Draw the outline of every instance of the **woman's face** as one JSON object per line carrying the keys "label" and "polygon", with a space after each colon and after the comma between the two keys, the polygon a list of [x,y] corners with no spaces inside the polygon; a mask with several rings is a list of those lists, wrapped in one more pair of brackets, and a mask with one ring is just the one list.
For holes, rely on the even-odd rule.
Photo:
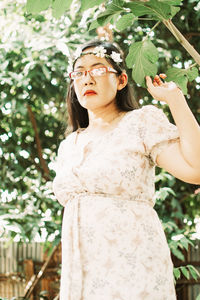
{"label": "woman's face", "polygon": [[[85,108],[90,110],[94,110],[104,106],[105,107],[112,102],[114,103],[116,97],[117,91],[122,88],[120,84],[120,80],[118,76],[114,73],[106,73],[105,75],[97,77],[92,77],[87,71],[87,74],[81,78],[74,80],[74,87],[76,95],[81,106]],[[104,66],[113,68],[111,64],[104,58],[100,58],[92,54],[88,54],[80,57],[76,62],[74,67],[74,71],[83,71]],[[93,48],[89,48],[83,52],[91,52]],[[96,93],[85,93],[89,90],[92,90]]]}

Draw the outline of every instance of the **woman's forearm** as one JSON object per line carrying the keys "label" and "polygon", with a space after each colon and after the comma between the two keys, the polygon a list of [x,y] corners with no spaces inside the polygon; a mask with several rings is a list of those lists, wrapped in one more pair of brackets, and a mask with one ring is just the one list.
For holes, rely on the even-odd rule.
{"label": "woman's forearm", "polygon": [[184,96],[181,91],[177,92],[177,96],[169,101],[168,100],[168,104],[174,120],[179,131],[180,135],[180,140],[181,150],[183,155],[185,159],[193,168],[200,169],[200,127],[197,122],[188,105]]}
{"label": "woman's forearm", "polygon": [[191,111],[181,90],[177,87],[175,83],[171,81],[163,83],[160,78],[164,78],[160,76],[156,75],[153,81],[151,80],[150,76],[146,76],[147,89],[154,99],[159,101],[163,101],[168,104],[173,117],[180,134],[180,144],[182,155],[187,163],[193,168],[200,170],[200,127]]}

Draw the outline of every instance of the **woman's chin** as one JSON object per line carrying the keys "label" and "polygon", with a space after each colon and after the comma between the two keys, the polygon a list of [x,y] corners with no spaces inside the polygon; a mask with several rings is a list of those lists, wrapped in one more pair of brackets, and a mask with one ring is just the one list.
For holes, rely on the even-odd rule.
{"label": "woman's chin", "polygon": [[86,99],[86,101],[81,102],[80,105],[86,109],[92,110],[97,108],[100,106],[94,105],[94,102],[91,102],[90,99]]}

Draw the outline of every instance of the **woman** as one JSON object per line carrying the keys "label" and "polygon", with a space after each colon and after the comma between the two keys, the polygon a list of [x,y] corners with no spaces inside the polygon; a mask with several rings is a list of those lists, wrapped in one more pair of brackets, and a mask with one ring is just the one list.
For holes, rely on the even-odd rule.
{"label": "woman", "polygon": [[181,91],[174,83],[163,83],[157,76],[153,83],[150,77],[146,78],[148,90],[153,97],[168,104],[174,119],[176,126],[170,123],[162,110],[152,105],[137,108],[134,104],[128,84],[121,51],[112,44],[99,41],[94,41],[82,47],[73,64],[73,70],[70,74],[71,83],[67,101],[68,105],[69,121],[74,130],[60,145],[58,152],[58,167],[56,176],[53,183],[54,192],[57,198],[65,208],[62,232],[62,266],[60,300],[171,300],[176,299],[173,278],[173,267],[167,242],[161,224],[154,209],[154,178],[156,165],[162,168],[183,181],[194,184],[200,184],[200,128],[191,112]]}

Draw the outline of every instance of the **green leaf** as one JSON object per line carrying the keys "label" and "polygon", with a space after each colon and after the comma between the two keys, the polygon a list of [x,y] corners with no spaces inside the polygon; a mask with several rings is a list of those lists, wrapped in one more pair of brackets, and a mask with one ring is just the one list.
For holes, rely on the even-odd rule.
{"label": "green leaf", "polygon": [[198,77],[199,73],[198,74],[198,69],[195,67],[192,68],[187,71],[188,80],[191,81],[192,81]]}
{"label": "green leaf", "polygon": [[188,268],[190,273],[192,277],[196,280],[199,278],[200,278],[200,274],[198,270],[192,265],[187,265],[187,269]]}
{"label": "green leaf", "polygon": [[157,0],[160,2],[165,3],[171,5],[180,5],[183,0]]}
{"label": "green leaf", "polygon": [[112,20],[113,16],[112,14],[108,14],[110,15],[105,15],[101,16],[97,19],[98,25],[99,26],[104,26],[110,22]]}
{"label": "green leaf", "polygon": [[98,18],[102,17],[103,16],[113,15],[120,12],[122,12],[125,10],[120,6],[116,5],[112,3],[106,7],[106,10],[99,15],[98,14]]}
{"label": "green leaf", "polygon": [[91,23],[90,24],[88,29],[89,31],[97,28],[98,26],[99,28],[99,24],[97,20],[95,20]]}
{"label": "green leaf", "polygon": [[181,251],[176,248],[172,247],[171,250],[174,255],[179,259],[183,261],[184,261],[184,256]]}
{"label": "green leaf", "polygon": [[36,14],[42,11],[47,9],[50,5],[51,4],[51,0],[27,0],[26,8],[28,13]]}
{"label": "green leaf", "polygon": [[159,2],[161,1],[154,0],[150,0],[148,3],[151,7],[155,13],[155,14],[158,18],[158,19],[162,20],[164,19],[168,19],[172,17],[171,12],[171,6],[165,3]]}
{"label": "green leaf", "polygon": [[167,3],[156,0],[150,0],[150,1],[142,3],[139,1],[133,1],[135,2],[125,4],[126,7],[131,9],[133,14],[136,16],[150,15],[155,18],[153,19],[160,20],[166,20],[172,17],[172,14],[174,14],[180,9],[178,8],[171,8],[174,6],[172,6]]}
{"label": "green leaf", "polygon": [[186,278],[189,279],[190,277],[189,272],[185,266],[184,267],[180,267],[181,271]]}
{"label": "green leaf", "polygon": [[179,279],[181,275],[181,273],[179,269],[180,268],[174,268],[173,271],[174,275],[176,279]]}
{"label": "green leaf", "polygon": [[188,78],[190,81],[195,79],[198,75],[198,71],[197,68],[187,69],[182,69],[173,67],[173,68],[168,69],[166,73],[167,76],[166,81],[174,81],[182,90],[185,95],[187,94],[187,88]]}
{"label": "green leaf", "polygon": [[124,7],[124,0],[113,0],[112,3],[118,6],[123,7]]}
{"label": "green leaf", "polygon": [[193,242],[184,236],[184,237],[180,239],[180,241],[184,248],[188,251],[188,246],[189,244],[193,246],[194,246]]}
{"label": "green leaf", "polygon": [[54,0],[52,4],[53,16],[54,17],[58,19],[59,18],[63,15],[66,10],[70,9],[71,4],[73,0],[64,0],[66,1],[60,0]]}
{"label": "green leaf", "polygon": [[200,300],[200,294],[199,294],[196,299],[196,300]]}
{"label": "green leaf", "polygon": [[123,30],[132,25],[135,20],[137,20],[132,13],[130,13],[125,15],[124,15],[118,20],[116,24],[116,28],[119,30]]}
{"label": "green leaf", "polygon": [[102,3],[104,3],[104,0],[89,0],[91,1],[85,0],[81,0],[81,9],[80,7],[81,12],[82,12],[90,8],[93,8],[94,6],[98,6]]}
{"label": "green leaf", "polygon": [[148,14],[152,14],[152,9],[146,6],[145,3],[142,3],[138,1],[133,1],[135,2],[127,3],[125,5],[126,8],[130,8],[132,12],[135,16],[142,16]]}
{"label": "green leaf", "polygon": [[177,229],[177,225],[173,222],[171,221],[167,221],[169,222],[163,223],[163,226],[164,230],[168,229],[172,231],[174,228],[176,230]]}
{"label": "green leaf", "polygon": [[157,65],[155,64],[158,59],[158,52],[156,48],[150,40],[145,40],[145,41],[133,43],[129,49],[129,53],[126,59],[127,66],[132,69],[132,76],[135,81],[142,86],[145,87],[145,76],[147,75],[151,76],[155,76],[157,71]]}
{"label": "green leaf", "polygon": [[177,83],[177,84],[182,90],[185,96],[187,93],[187,86],[188,80],[186,76],[182,76],[184,77],[177,78],[175,82]]}
{"label": "green leaf", "polygon": [[171,6],[170,10],[171,8],[171,14],[170,18],[173,18],[180,10],[180,8],[179,7]]}
{"label": "green leaf", "polygon": [[122,12],[124,11],[122,7],[117,5],[113,3],[112,3],[106,7],[106,11],[98,15],[97,21],[100,26],[103,26],[110,22],[113,18],[113,17],[117,16]]}
{"label": "green leaf", "polygon": [[184,94],[187,94],[187,86],[188,78],[187,80],[186,70],[173,67],[173,68],[168,69],[166,73],[167,76],[166,81],[173,81],[182,89]]}

